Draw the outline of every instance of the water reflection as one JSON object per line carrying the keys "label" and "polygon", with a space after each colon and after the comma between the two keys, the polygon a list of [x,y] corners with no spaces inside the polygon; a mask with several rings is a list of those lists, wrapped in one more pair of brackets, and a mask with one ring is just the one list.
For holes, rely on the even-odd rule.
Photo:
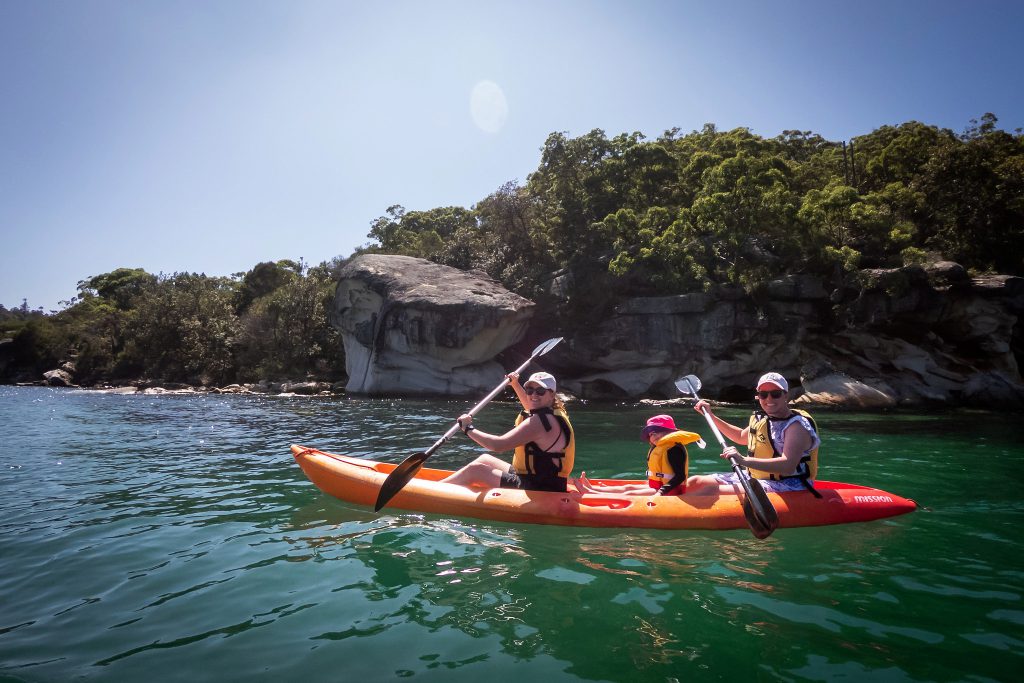
{"label": "water reflection", "polygon": [[[504,651],[526,658],[546,654],[571,663],[574,673],[585,678],[603,679],[601,667],[594,666],[571,645],[564,646],[552,633],[553,622],[561,633],[582,629],[603,647],[627,655],[631,668],[670,664],[673,660],[695,661],[709,644],[675,634],[681,604],[696,602],[688,611],[723,611],[713,604],[717,596],[707,593],[708,581],[759,591],[771,591],[773,587],[757,579],[772,559],[762,551],[752,553],[754,539],[715,539],[704,535],[680,539],[664,534],[578,535],[561,529],[557,534],[409,515],[390,517],[368,537],[361,534],[307,537],[301,543],[319,545],[345,538],[352,552],[344,556],[373,570],[374,589],[365,594],[372,601],[394,603],[393,611],[376,614],[374,628],[399,628],[410,620],[430,631],[451,627],[473,638],[499,637]],[[317,638],[342,639],[365,634],[365,627],[322,632]],[[705,586],[696,593],[679,591],[680,583]],[[430,665],[455,666],[457,662],[434,658]],[[632,624],[632,634],[623,635],[623,623]],[[667,554],[661,545],[667,541],[675,552]],[[607,625],[607,631],[594,631],[594,623]]]}

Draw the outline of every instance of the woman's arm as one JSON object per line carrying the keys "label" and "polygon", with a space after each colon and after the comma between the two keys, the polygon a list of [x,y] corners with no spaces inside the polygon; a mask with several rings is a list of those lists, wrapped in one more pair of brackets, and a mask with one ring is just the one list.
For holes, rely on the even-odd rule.
{"label": "woman's arm", "polygon": [[504,434],[496,435],[485,432],[472,426],[472,416],[467,413],[457,418],[460,426],[470,439],[479,445],[490,451],[499,452],[507,451],[532,441],[539,439],[544,432],[543,426],[536,416],[532,416]]}
{"label": "woman's arm", "polygon": [[506,377],[509,381],[509,386],[512,388],[521,404],[525,410],[529,411],[530,408],[527,402],[527,397],[519,381],[519,377],[518,373],[513,372],[507,374]]}

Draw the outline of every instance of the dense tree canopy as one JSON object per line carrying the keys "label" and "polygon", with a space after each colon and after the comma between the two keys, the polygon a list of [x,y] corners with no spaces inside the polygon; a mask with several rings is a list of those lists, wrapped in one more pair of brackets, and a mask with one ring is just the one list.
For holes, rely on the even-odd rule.
{"label": "dense tree canopy", "polygon": [[[415,212],[396,205],[372,223],[364,251],[418,256],[461,269],[482,269],[511,289],[557,312],[567,334],[599,319],[618,301],[629,296],[694,292],[725,284],[755,291],[781,274],[811,273],[838,287],[855,270],[950,258],[975,271],[1024,275],[1024,136],[998,129],[996,116],[987,113],[960,134],[915,121],[880,128],[846,142],[829,141],[810,131],[788,130],[771,139],[742,128],[720,132],[712,123],[686,135],[674,128],[653,141],[636,132],[609,137],[599,129],[576,138],[553,132],[543,144],[539,167],[522,184],[510,181],[471,208],[443,207]],[[0,308],[0,330],[7,338],[5,367],[47,369],[72,354],[82,380],[145,376],[201,383],[338,372],[341,362],[339,342],[326,317],[333,286],[329,263],[308,269],[302,262],[283,260],[261,264],[227,279],[193,274],[153,275],[136,268],[124,268],[85,279],[66,309],[48,317],[38,310]]]}
{"label": "dense tree canopy", "polygon": [[18,310],[1,321],[11,338],[8,374],[28,371],[32,377],[69,359],[75,360],[77,380],[86,384],[106,380],[146,378],[203,385],[245,381],[294,379],[314,371],[319,378],[338,374],[343,364],[338,337],[326,320],[333,291],[332,265],[327,263],[311,268],[300,262],[285,260],[257,264],[252,270],[226,278],[187,273],[154,276],[141,269],[122,268],[80,281],[78,294],[65,309],[47,317]]}
{"label": "dense tree canopy", "polygon": [[[575,138],[556,132],[544,142],[540,165],[523,186],[509,183],[468,211],[452,208],[413,213],[396,206],[374,224],[370,250],[419,256],[463,268],[482,268],[520,294],[543,301],[553,276],[567,273],[570,290],[562,312],[572,318],[586,311],[592,314],[625,295],[698,291],[720,283],[738,284],[750,291],[782,273],[813,273],[835,279],[856,268],[897,266],[930,258],[957,260],[972,271],[1024,272],[1024,137],[998,130],[995,116],[987,113],[961,134],[914,121],[881,128],[845,143],[828,141],[813,132],[789,130],[769,140],[742,128],[720,132],[713,124],[683,136],[677,128],[652,141],[637,132],[608,138],[600,129]],[[443,217],[457,216],[447,236],[433,226]]]}

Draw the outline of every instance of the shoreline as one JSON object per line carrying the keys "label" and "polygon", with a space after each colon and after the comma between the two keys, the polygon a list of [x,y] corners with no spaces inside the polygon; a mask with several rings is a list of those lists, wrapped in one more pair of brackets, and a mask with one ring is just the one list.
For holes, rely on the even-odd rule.
{"label": "shoreline", "polygon": [[299,382],[281,382],[235,383],[223,386],[191,385],[175,382],[159,382],[147,380],[139,380],[122,384],[81,385],[50,383],[45,381],[5,383],[0,386],[55,388],[115,394],[178,395],[211,394],[310,396],[333,396],[345,394],[343,382],[331,382],[316,380],[310,380]]}
{"label": "shoreline", "polygon": [[[220,387],[197,386],[171,382],[163,383],[141,382],[137,384],[84,386],[80,385],[54,385],[43,382],[0,383],[0,387],[65,389],[84,392],[121,395],[167,396],[225,395],[316,398],[343,398],[403,400],[473,401],[473,396],[427,395],[384,395],[354,394],[346,392],[342,382],[319,382],[310,380],[305,382],[285,383],[233,384]],[[1004,414],[1012,414],[1020,411],[1013,409],[1000,410],[987,406],[975,406],[959,404],[911,404],[882,407],[849,406],[801,401],[799,396],[789,403],[794,408],[808,409],[821,413],[867,414],[882,415],[930,412],[941,414],[956,412]],[[559,397],[567,404],[610,406],[616,405],[640,407],[692,409],[695,400],[687,396],[667,399],[643,398],[633,400],[617,399],[581,399],[571,394],[559,391]],[[753,403],[707,400],[710,405],[724,409],[753,410]]]}

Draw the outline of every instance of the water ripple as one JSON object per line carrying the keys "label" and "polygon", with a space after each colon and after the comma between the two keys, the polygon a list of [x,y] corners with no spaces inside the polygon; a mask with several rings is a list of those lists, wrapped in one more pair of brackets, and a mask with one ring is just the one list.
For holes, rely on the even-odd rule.
{"label": "water ripple", "polygon": [[[875,485],[927,502],[930,511],[871,525],[779,530],[764,542],[743,531],[690,533],[516,526],[393,511],[382,514],[324,497],[306,480],[288,452],[290,442],[394,462],[432,443],[467,406],[460,402],[222,396],[136,396],[0,387],[0,421],[8,430],[0,451],[0,675],[41,683],[81,679],[143,681],[164,674],[183,680],[322,680],[328,671],[351,680],[504,680],[509,672],[546,681],[802,680],[960,681],[1005,680],[1022,662],[1024,507],[1015,481],[1001,474],[1024,467],[1014,419],[975,414],[961,422],[929,416],[823,414],[818,422],[829,437],[829,477]],[[575,405],[571,410],[581,440],[579,458],[595,476],[643,469],[636,431],[650,410],[644,407]],[[459,435],[430,459],[438,467],[459,467],[480,450]],[[496,402],[477,418],[483,430],[500,431],[509,424],[515,407]],[[1003,465],[998,472],[976,467],[978,431]],[[715,471],[718,459],[694,452],[691,472]]]}

